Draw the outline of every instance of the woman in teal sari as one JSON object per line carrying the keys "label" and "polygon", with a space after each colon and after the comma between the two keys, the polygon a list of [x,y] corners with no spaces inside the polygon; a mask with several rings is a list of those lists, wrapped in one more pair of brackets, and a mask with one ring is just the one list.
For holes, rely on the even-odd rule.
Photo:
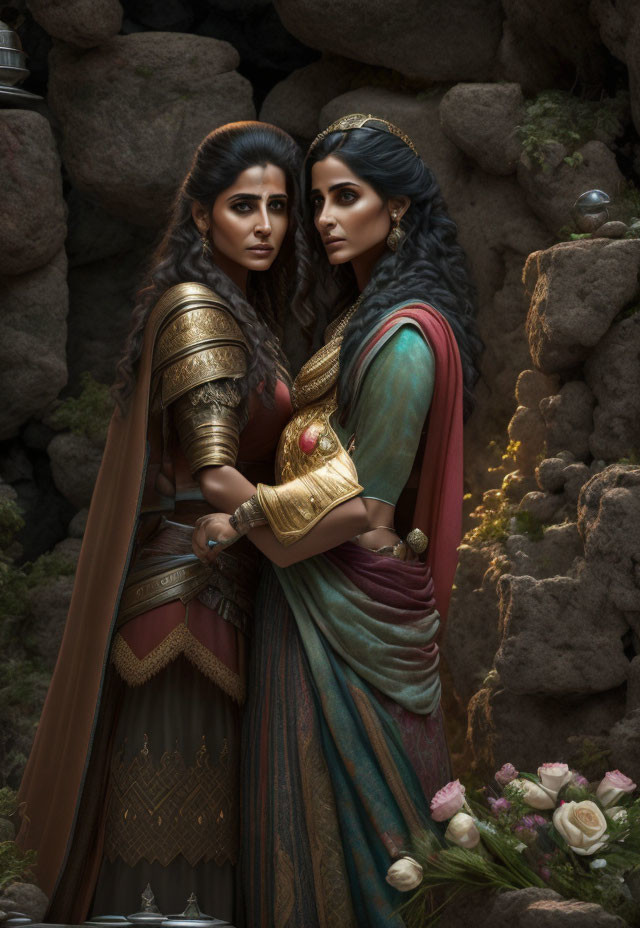
{"label": "woman in teal sari", "polygon": [[[194,539],[197,552],[207,558],[245,532],[275,563],[262,579],[254,628],[243,739],[243,875],[248,925],[299,928],[334,926],[401,926],[400,893],[384,879],[392,862],[410,853],[410,833],[432,826],[427,800],[450,776],[439,699],[437,635],[446,612],[455,566],[461,519],[463,410],[474,381],[477,348],[471,291],[464,260],[435,181],[408,138],[385,120],[351,115],[316,138],[307,159],[306,186],[316,232],[315,248],[337,271],[339,313],[325,333],[326,343],[300,371],[293,388],[294,416],[281,437],[276,467],[279,487],[244,485],[245,503],[233,514],[204,517]],[[343,535],[337,531],[341,510],[345,513]]]}

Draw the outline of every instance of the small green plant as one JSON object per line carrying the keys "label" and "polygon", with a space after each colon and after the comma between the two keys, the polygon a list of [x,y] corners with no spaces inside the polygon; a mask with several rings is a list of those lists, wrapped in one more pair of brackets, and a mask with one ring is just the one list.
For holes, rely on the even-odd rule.
{"label": "small green plant", "polygon": [[10,545],[13,540],[15,535],[24,527],[24,521],[21,510],[15,501],[7,497],[0,497],[0,550],[4,550]]}
{"label": "small green plant", "polygon": [[16,792],[8,787],[0,788],[0,817],[7,818],[15,813],[17,809],[17,796]]}
{"label": "small green plant", "polygon": [[549,170],[548,157],[551,146],[555,143],[563,145],[568,152],[563,161],[571,167],[579,167],[583,159],[578,149],[589,140],[610,140],[621,134],[628,105],[628,95],[620,93],[615,98],[605,98],[599,101],[582,100],[563,90],[544,91],[525,103],[525,117],[518,131],[524,150],[531,160],[544,170]]}
{"label": "small green plant", "polygon": [[608,766],[608,762],[611,751],[589,737],[573,738],[568,739],[573,746],[569,762],[573,768],[580,770],[587,779],[595,779],[600,771]]}
{"label": "small green plant", "polygon": [[54,413],[51,420],[54,427],[70,429],[74,434],[83,435],[97,443],[101,443],[105,440],[110,419],[113,411],[114,403],[107,386],[96,381],[89,372],[84,372],[81,378],[82,390],[78,397],[70,397],[64,400]]}
{"label": "small green plant", "polygon": [[[28,597],[29,591],[40,585],[58,577],[74,575],[75,565],[72,560],[62,555],[54,553],[47,553],[39,557],[35,562],[25,564],[19,567],[7,562],[0,562],[0,613],[5,619],[24,616],[28,610]],[[0,626],[0,646],[3,642],[3,631],[6,626]]]}
{"label": "small green plant", "polygon": [[36,851],[30,850],[23,853],[13,841],[0,842],[0,891],[14,882],[23,882],[33,879],[33,869],[36,863]]}
{"label": "small green plant", "polygon": [[634,449],[630,449],[625,456],[619,459],[617,463],[624,465],[631,466],[640,466],[640,453]]}
{"label": "small green plant", "polygon": [[466,533],[463,539],[464,543],[471,545],[481,545],[498,542],[503,543],[510,534],[525,534],[535,541],[542,540],[544,532],[544,524],[527,510],[519,510],[516,505],[507,500],[503,491],[498,489],[486,491],[483,495],[483,502],[469,516],[477,522],[475,527]]}

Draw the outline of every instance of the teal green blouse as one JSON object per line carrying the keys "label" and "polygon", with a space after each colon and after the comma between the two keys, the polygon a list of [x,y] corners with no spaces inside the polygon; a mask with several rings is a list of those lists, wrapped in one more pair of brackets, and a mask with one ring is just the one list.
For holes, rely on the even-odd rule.
{"label": "teal green blouse", "polygon": [[355,442],[352,456],[365,497],[377,499],[395,505],[410,475],[433,392],[435,372],[434,355],[420,329],[409,320],[405,320],[378,350],[365,372],[353,408],[345,425],[333,424],[344,448]]}

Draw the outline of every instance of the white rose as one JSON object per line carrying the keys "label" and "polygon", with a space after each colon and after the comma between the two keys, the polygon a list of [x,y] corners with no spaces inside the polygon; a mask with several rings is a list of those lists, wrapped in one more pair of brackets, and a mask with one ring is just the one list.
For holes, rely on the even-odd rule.
{"label": "white rose", "polygon": [[605,844],[608,837],[605,833],[607,826],[606,818],[596,804],[589,800],[579,802],[567,802],[557,808],[553,816],[553,824],[556,829],[576,853],[582,855],[590,855],[601,849]]}
{"label": "white rose", "polygon": [[402,892],[413,890],[421,883],[423,876],[423,868],[417,861],[410,857],[403,857],[394,862],[389,868],[386,875],[386,881],[394,888]]}
{"label": "white rose", "polygon": [[607,772],[597,788],[596,793],[597,797],[604,806],[611,806],[620,798],[624,795],[632,792],[637,788],[635,783],[628,777],[617,770]]}
{"label": "white rose", "polygon": [[544,810],[553,809],[556,804],[557,792],[527,779],[521,779],[519,778],[512,781],[508,786],[515,787],[522,792],[524,802],[533,809]]}
{"label": "white rose", "polygon": [[561,763],[547,763],[539,767],[537,772],[543,786],[557,793],[573,776],[567,764]]}
{"label": "white rose", "polygon": [[476,847],[480,840],[480,835],[474,819],[471,815],[463,812],[458,812],[451,820],[445,833],[445,839],[458,846],[467,849],[472,849]]}

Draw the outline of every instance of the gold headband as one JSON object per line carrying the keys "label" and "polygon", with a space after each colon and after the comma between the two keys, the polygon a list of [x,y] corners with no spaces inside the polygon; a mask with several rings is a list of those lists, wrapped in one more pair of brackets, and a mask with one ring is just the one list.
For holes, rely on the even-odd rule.
{"label": "gold headband", "polygon": [[[396,135],[411,149],[416,156],[420,157],[417,149],[411,138],[397,127],[385,119],[368,114],[350,114],[339,119],[317,135],[309,147],[307,158],[319,142],[333,132],[344,131],[361,128],[369,128],[387,132]],[[365,126],[371,121],[382,125]]]}

